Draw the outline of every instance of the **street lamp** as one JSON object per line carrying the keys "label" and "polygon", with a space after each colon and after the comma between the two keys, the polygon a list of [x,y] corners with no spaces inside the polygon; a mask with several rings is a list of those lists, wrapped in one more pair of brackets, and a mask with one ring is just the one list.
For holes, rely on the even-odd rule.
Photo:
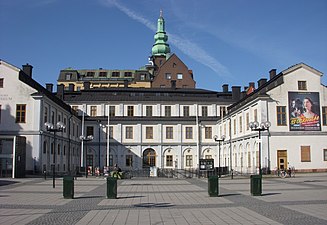
{"label": "street lamp", "polygon": [[220,161],[220,157],[221,143],[224,142],[225,138],[225,134],[224,136],[223,134],[219,140],[217,135],[215,135],[214,138],[215,142],[218,142],[219,147],[219,151],[218,156],[219,154],[218,159],[218,168],[219,166],[218,171],[219,179],[221,176]]}
{"label": "street lamp", "polygon": [[259,170],[259,175],[262,175],[261,164],[261,132],[264,131],[269,130],[269,128],[271,125],[271,123],[269,121],[263,122],[259,125],[260,124],[256,121],[249,123],[249,126],[252,131],[258,131],[259,133],[259,138],[258,136],[259,142],[259,166],[258,164]]}
{"label": "street lamp", "polygon": [[86,148],[84,158],[85,165],[84,163],[85,169],[85,174],[86,178],[88,177],[87,164],[87,153],[86,142],[93,140],[93,135],[89,135],[86,137],[82,135],[79,137],[82,142],[85,142],[85,146],[84,147]]}
{"label": "street lamp", "polygon": [[97,121],[99,124],[98,140],[98,162],[99,172],[100,172],[101,156],[101,128],[107,127],[105,125],[101,124],[101,120],[97,120]]}
{"label": "street lamp", "polygon": [[53,180],[53,188],[55,188],[55,171],[56,153],[56,134],[57,132],[61,132],[66,128],[64,124],[65,123],[59,122],[58,121],[55,127],[54,124],[47,122],[44,124],[47,131],[52,132],[54,133],[54,137],[53,154],[53,163],[51,167],[52,168]]}

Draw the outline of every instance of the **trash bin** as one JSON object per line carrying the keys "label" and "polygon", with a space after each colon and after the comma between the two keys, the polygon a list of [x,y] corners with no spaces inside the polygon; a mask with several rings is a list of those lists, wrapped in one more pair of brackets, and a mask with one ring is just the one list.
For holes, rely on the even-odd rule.
{"label": "trash bin", "polygon": [[65,176],[63,179],[63,197],[66,199],[73,199],[74,197],[74,177],[72,176]]}
{"label": "trash bin", "polygon": [[218,197],[219,195],[219,194],[218,177],[216,176],[209,176],[208,179],[208,193],[210,197]]}
{"label": "trash bin", "polygon": [[251,175],[250,177],[251,181],[250,188],[251,195],[256,196],[260,196],[262,193],[262,176],[260,175]]}
{"label": "trash bin", "polygon": [[117,197],[117,179],[113,177],[107,177],[107,198],[110,199],[116,199]]}

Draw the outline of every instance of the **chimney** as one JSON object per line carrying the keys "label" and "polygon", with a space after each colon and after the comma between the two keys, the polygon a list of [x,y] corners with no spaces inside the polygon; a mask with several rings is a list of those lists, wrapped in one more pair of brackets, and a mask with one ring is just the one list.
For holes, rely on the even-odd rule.
{"label": "chimney", "polygon": [[25,64],[27,65],[22,65],[23,69],[23,72],[27,75],[32,78],[32,72],[33,66],[32,66],[27,63]]}
{"label": "chimney", "polygon": [[224,94],[225,93],[229,92],[228,91],[228,84],[223,84],[222,86]]}
{"label": "chimney", "polygon": [[269,72],[270,76],[270,80],[271,79],[275,76],[276,76],[276,69],[271,69]]}
{"label": "chimney", "polygon": [[176,89],[176,80],[171,80],[171,88]]}
{"label": "chimney", "polygon": [[84,81],[83,86],[84,84],[84,90],[89,90],[90,88],[90,82],[88,81]]}
{"label": "chimney", "polygon": [[74,86],[76,85],[72,84],[69,84],[69,91],[74,91]]}
{"label": "chimney", "polygon": [[53,84],[51,83],[46,83],[46,90],[47,90],[52,93],[53,91]]}
{"label": "chimney", "polygon": [[255,89],[255,83],[254,82],[250,82],[249,85],[249,87],[251,87]]}
{"label": "chimney", "polygon": [[265,84],[267,81],[267,79],[265,78],[260,78],[262,79],[258,80],[258,88]]}
{"label": "chimney", "polygon": [[64,85],[62,84],[58,85],[57,86],[57,97],[62,100],[63,100],[64,96]]}
{"label": "chimney", "polygon": [[241,88],[240,86],[232,86],[232,99],[236,101],[240,100],[240,96]]}

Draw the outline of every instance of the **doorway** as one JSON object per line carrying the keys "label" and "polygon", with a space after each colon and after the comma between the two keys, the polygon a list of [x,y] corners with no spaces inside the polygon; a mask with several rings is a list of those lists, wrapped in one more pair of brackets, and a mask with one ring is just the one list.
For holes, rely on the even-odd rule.
{"label": "doorway", "polygon": [[146,149],[143,153],[143,168],[151,167],[155,167],[156,165],[156,154],[155,150],[154,150],[150,148]]}
{"label": "doorway", "polygon": [[279,170],[283,170],[287,169],[287,150],[278,150],[277,153],[277,166]]}

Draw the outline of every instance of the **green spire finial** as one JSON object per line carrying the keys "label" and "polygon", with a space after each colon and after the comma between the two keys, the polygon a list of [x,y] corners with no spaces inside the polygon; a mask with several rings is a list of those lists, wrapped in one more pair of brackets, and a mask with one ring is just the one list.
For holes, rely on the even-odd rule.
{"label": "green spire finial", "polygon": [[162,15],[163,13],[161,9],[160,12],[160,17],[158,18],[157,27],[157,31],[154,37],[155,41],[155,43],[152,48],[152,55],[165,55],[168,53],[170,53],[170,49],[168,44],[166,43],[168,39],[168,36],[166,35],[165,28],[165,23],[164,19]]}

